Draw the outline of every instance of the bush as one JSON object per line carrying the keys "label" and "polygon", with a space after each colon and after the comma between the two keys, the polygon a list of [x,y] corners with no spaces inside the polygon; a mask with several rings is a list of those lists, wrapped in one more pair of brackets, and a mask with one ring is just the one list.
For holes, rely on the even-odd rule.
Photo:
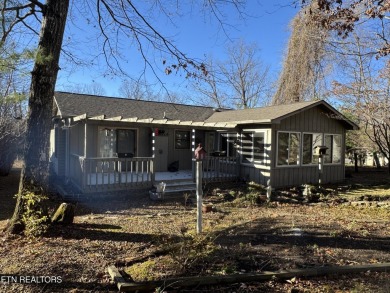
{"label": "bush", "polygon": [[24,212],[22,218],[25,228],[24,232],[26,236],[37,237],[42,235],[46,232],[48,228],[50,223],[50,219],[46,211],[42,207],[42,201],[48,198],[42,195],[38,195],[32,192],[26,192],[22,195],[24,202]]}

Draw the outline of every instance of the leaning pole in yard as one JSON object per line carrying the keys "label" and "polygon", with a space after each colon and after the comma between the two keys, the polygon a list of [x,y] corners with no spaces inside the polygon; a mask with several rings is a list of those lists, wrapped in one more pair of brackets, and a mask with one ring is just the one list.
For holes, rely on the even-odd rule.
{"label": "leaning pole in yard", "polygon": [[203,233],[202,232],[202,198],[203,194],[202,185],[202,161],[197,159],[196,164],[196,185],[197,205],[197,234]]}

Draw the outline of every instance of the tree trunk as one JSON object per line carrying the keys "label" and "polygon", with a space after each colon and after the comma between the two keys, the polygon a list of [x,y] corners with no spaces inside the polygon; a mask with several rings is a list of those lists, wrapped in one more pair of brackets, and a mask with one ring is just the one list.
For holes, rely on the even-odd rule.
{"label": "tree trunk", "polygon": [[377,169],[381,169],[381,166],[380,161],[378,155],[378,153],[377,152],[373,152],[373,155],[375,163]]}
{"label": "tree trunk", "polygon": [[355,151],[354,153],[354,167],[356,174],[358,171],[358,155]]}
{"label": "tree trunk", "polygon": [[75,208],[74,204],[68,203],[62,203],[53,216],[52,215],[51,221],[52,223],[67,224],[72,224],[74,219],[75,209]]}
{"label": "tree trunk", "polygon": [[42,22],[37,54],[32,74],[29,98],[29,110],[27,124],[26,140],[24,148],[24,164],[22,169],[17,202],[14,213],[7,227],[7,231],[11,233],[18,233],[23,228],[21,218],[23,211],[24,204],[22,196],[23,192],[29,191],[42,193],[48,189],[50,131],[52,123],[53,96],[59,68],[59,61],[69,4],[69,0],[47,0],[43,10]]}

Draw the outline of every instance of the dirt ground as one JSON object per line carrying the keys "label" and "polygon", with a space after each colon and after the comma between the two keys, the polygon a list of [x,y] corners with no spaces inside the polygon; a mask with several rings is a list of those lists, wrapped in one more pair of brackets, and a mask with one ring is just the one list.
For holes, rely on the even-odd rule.
{"label": "dirt ground", "polygon": [[[25,284],[7,283],[1,278],[0,292],[117,292],[116,288],[111,282],[106,270],[107,266],[114,265],[127,272],[137,272],[142,279],[189,275],[200,276],[204,275],[258,272],[322,266],[390,263],[390,177],[387,173],[369,169],[351,175],[345,183],[331,187],[337,192],[315,202],[297,201],[293,192],[287,190],[282,193],[292,200],[253,204],[250,198],[236,196],[243,187],[219,185],[219,189],[210,188],[203,199],[213,205],[213,212],[203,214],[203,233],[201,237],[195,236],[196,216],[194,194],[187,201],[183,195],[168,196],[164,201],[152,201],[144,194],[119,195],[109,200],[92,200],[77,204],[75,223],[69,226],[55,226],[44,237],[33,239],[0,233],[0,275],[36,276],[36,279]],[[295,278],[287,281],[275,280],[259,283],[240,283],[209,288],[187,288],[179,292],[390,292],[390,272],[380,273],[368,271],[360,274],[306,278]],[[15,203],[14,195],[18,188],[19,169],[14,169],[8,177],[0,177],[0,230],[5,227],[7,219],[11,217]]]}

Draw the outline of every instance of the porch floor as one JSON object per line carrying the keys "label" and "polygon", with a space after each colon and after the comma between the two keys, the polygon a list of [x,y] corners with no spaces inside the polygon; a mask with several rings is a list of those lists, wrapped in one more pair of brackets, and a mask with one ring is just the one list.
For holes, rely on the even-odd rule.
{"label": "porch floor", "polygon": [[192,180],[192,170],[179,170],[181,171],[173,172],[156,172],[155,175],[155,181],[160,181],[187,180]]}

